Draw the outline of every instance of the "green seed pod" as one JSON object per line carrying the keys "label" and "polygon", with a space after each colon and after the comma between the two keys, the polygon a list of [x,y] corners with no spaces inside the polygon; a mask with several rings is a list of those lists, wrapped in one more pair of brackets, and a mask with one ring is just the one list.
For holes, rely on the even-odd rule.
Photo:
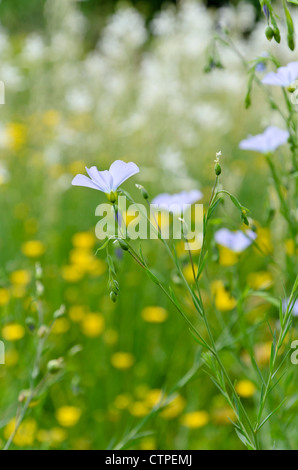
{"label": "green seed pod", "polygon": [[110,283],[109,281],[109,286],[110,290],[116,294],[117,295],[119,291],[119,284],[115,279],[111,279]]}
{"label": "green seed pod", "polygon": [[274,34],[274,38],[277,43],[280,43],[281,39],[280,32],[278,28],[274,28],[273,32]]}
{"label": "green seed pod", "polygon": [[290,49],[290,50],[294,51],[295,47],[295,40],[293,35],[292,34],[288,34],[287,36],[287,40],[288,46]]}
{"label": "green seed pod", "polygon": [[265,35],[267,39],[267,40],[271,41],[274,36],[274,31],[271,26],[267,26],[265,30]]}
{"label": "green seed pod", "polygon": [[214,168],[216,176],[219,176],[220,175],[222,170],[221,171],[221,167],[219,163],[216,163],[215,168]]}
{"label": "green seed pod", "polygon": [[111,291],[110,294],[110,298],[112,301],[112,302],[116,303],[117,299],[117,294],[113,291]]}

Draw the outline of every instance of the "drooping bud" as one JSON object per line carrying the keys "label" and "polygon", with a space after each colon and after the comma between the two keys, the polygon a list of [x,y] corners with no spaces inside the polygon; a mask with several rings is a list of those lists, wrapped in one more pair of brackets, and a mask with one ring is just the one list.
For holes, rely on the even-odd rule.
{"label": "drooping bud", "polygon": [[127,243],[124,239],[119,239],[121,238],[117,239],[118,242],[122,250],[127,251],[129,250],[129,247]]}
{"label": "drooping bud", "polygon": [[249,226],[249,222],[247,217],[247,213],[246,210],[242,209],[241,214],[241,218],[244,224],[248,226]]}
{"label": "drooping bud", "polygon": [[117,294],[113,291],[111,291],[110,294],[110,298],[112,301],[112,302],[116,303],[117,299]]}
{"label": "drooping bud", "polygon": [[273,32],[274,38],[277,43],[280,43],[281,39],[280,32],[278,28],[276,28],[278,27],[274,28]]}
{"label": "drooping bud", "polygon": [[115,293],[117,295],[119,291],[119,284],[115,279],[111,279],[109,283],[109,287],[111,291]]}
{"label": "drooping bud", "polygon": [[289,10],[285,4],[284,5],[284,9],[286,18],[287,30],[287,40],[288,46],[292,52],[295,48],[295,35],[293,19],[292,20],[291,14]]}
{"label": "drooping bud", "polygon": [[140,190],[142,195],[145,200],[147,200],[149,197],[149,195],[147,191],[142,185],[138,184],[134,185]]}
{"label": "drooping bud", "polygon": [[267,26],[265,30],[265,35],[268,40],[271,41],[274,36],[274,31],[271,26]]}

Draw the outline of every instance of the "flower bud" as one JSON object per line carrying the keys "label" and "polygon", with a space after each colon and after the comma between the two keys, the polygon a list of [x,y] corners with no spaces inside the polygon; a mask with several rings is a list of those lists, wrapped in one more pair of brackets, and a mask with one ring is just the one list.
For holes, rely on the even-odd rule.
{"label": "flower bud", "polygon": [[117,298],[117,294],[113,291],[111,291],[110,294],[110,298],[114,304],[115,302],[116,304]]}
{"label": "flower bud", "polygon": [[290,34],[287,35],[287,40],[288,46],[291,51],[294,51],[295,47],[295,42],[294,35]]}
{"label": "flower bud", "polygon": [[248,220],[246,211],[243,209],[242,208],[241,214],[241,218],[244,224],[248,226],[249,226],[249,222]]}
{"label": "flower bud", "polygon": [[134,185],[140,190],[142,195],[145,200],[147,200],[149,197],[147,190],[141,185],[139,184]]}
{"label": "flower bud", "polygon": [[267,40],[271,41],[274,36],[274,31],[271,26],[267,26],[265,30],[265,35],[267,39]]}
{"label": "flower bud", "polygon": [[274,28],[273,32],[275,41],[278,43],[280,43],[281,39],[280,34],[280,32],[278,28]]}
{"label": "flower bud", "polygon": [[106,193],[106,195],[110,203],[111,202],[113,205],[117,200],[118,198],[117,191],[111,191],[110,193]]}
{"label": "flower bud", "polygon": [[63,363],[64,361],[62,357],[61,358],[53,360],[50,360],[47,365],[47,370],[52,374],[54,374],[60,371],[63,367]]}
{"label": "flower bud", "polygon": [[215,168],[214,168],[216,176],[219,176],[220,175],[222,170],[221,171],[221,167],[219,163],[216,163],[215,166]]}
{"label": "flower bud", "polygon": [[115,279],[111,279],[110,283],[109,281],[109,286],[110,290],[116,294],[117,295],[119,291],[119,284]]}
{"label": "flower bud", "polygon": [[118,242],[122,250],[127,251],[129,250],[129,247],[127,243],[124,239],[117,239]]}

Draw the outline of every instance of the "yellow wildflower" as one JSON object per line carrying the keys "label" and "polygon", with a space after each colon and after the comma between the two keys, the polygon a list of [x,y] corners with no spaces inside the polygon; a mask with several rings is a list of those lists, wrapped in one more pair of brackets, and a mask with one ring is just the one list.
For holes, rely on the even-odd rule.
{"label": "yellow wildflower", "polygon": [[26,142],[27,138],[27,131],[26,126],[20,123],[16,123],[12,122],[7,125],[6,130],[6,134],[8,138],[8,147],[13,150],[16,151],[23,147]]}
{"label": "yellow wildflower", "polygon": [[79,232],[75,234],[74,234],[72,238],[72,243],[76,248],[85,249],[90,249],[94,247],[96,239],[94,234],[90,232]]}
{"label": "yellow wildflower", "polygon": [[4,305],[8,304],[10,298],[10,294],[8,289],[2,288],[0,288],[0,306],[4,306]]}
{"label": "yellow wildflower", "polygon": [[261,289],[266,289],[272,286],[273,281],[272,276],[269,272],[265,271],[258,271],[260,272],[256,272],[248,274],[247,279],[247,283],[251,288],[256,290]]}
{"label": "yellow wildflower", "polygon": [[129,406],[129,413],[136,417],[142,417],[146,416],[149,412],[149,410],[147,406],[142,402],[140,401],[136,401]]}
{"label": "yellow wildflower", "polygon": [[103,331],[105,322],[104,323],[104,318],[101,314],[93,313],[88,313],[83,316],[81,327],[82,325],[82,331],[85,336],[92,337],[96,337],[100,335]]}
{"label": "yellow wildflower", "polygon": [[19,360],[19,354],[17,350],[13,349],[10,349],[5,351],[5,364],[7,367],[11,367],[17,364]]}
{"label": "yellow wildflower", "polygon": [[23,326],[19,324],[15,323],[5,325],[2,329],[2,336],[5,340],[10,341],[15,341],[19,340],[23,338],[25,334],[25,330]]}
{"label": "yellow wildflower", "polygon": [[45,247],[43,243],[41,241],[37,240],[31,240],[26,242],[22,245],[21,249],[24,255],[31,258],[37,258],[41,256],[45,251]]}
{"label": "yellow wildflower", "polygon": [[256,388],[254,384],[251,381],[247,380],[242,380],[237,383],[235,388],[239,396],[242,397],[247,398],[253,396],[256,390]]}
{"label": "yellow wildflower", "polygon": [[31,277],[29,272],[25,270],[18,270],[11,273],[10,276],[11,283],[16,286],[26,286],[30,281]]}
{"label": "yellow wildflower", "polygon": [[209,414],[205,411],[193,411],[195,412],[191,412],[187,413],[181,417],[181,424],[186,427],[193,429],[202,427],[206,425],[209,421]]}
{"label": "yellow wildflower", "polygon": [[140,441],[140,450],[154,450],[157,448],[156,443],[156,441],[154,437],[149,437],[151,436],[144,438]]}
{"label": "yellow wildflower", "polygon": [[[28,418],[21,423],[13,439],[13,443],[18,446],[30,446],[33,444],[37,428],[37,424],[35,420],[31,418]],[[15,429],[16,421],[14,417],[6,426],[4,430],[4,436],[7,441]]]}
{"label": "yellow wildflower", "polygon": [[161,411],[160,416],[165,419],[171,419],[175,418],[180,415],[185,407],[186,403],[184,398],[180,395],[178,395]]}
{"label": "yellow wildflower", "polygon": [[232,408],[231,408],[227,406],[222,406],[224,407],[219,408],[214,411],[212,416],[213,420],[216,424],[225,425],[232,424],[231,421],[235,421],[236,417],[235,413]]}
{"label": "yellow wildflower", "polygon": [[130,368],[134,364],[135,360],[134,356],[130,353],[124,352],[115,352],[111,357],[111,363],[114,367],[118,369],[123,370]]}
{"label": "yellow wildflower", "polygon": [[62,406],[56,410],[56,418],[60,425],[64,427],[72,427],[76,425],[81,416],[81,409],[77,407],[73,406]]}
{"label": "yellow wildflower", "polygon": [[131,396],[127,394],[120,394],[115,398],[114,405],[117,409],[122,410],[128,408],[132,401]]}
{"label": "yellow wildflower", "polygon": [[239,256],[238,254],[227,248],[223,246],[219,246],[219,264],[223,266],[230,266],[234,265],[238,262]]}
{"label": "yellow wildflower", "polygon": [[145,308],[144,308],[141,313],[142,317],[146,322],[157,323],[161,323],[165,321],[167,319],[168,315],[167,311],[163,308],[158,306],[149,306]]}
{"label": "yellow wildflower", "polygon": [[66,333],[69,329],[70,327],[70,323],[68,319],[66,318],[57,318],[54,323],[51,331],[52,333],[57,335]]}
{"label": "yellow wildflower", "polygon": [[231,310],[235,307],[237,303],[235,298],[232,297],[230,293],[226,290],[224,285],[222,281],[214,281],[211,285],[211,289],[215,299],[215,304],[217,309],[221,311],[227,311]]}
{"label": "yellow wildflower", "polygon": [[72,265],[67,265],[62,268],[62,276],[65,281],[68,282],[72,283],[77,282],[82,279],[83,275],[84,277],[84,272],[76,266]]}
{"label": "yellow wildflower", "polygon": [[73,322],[81,322],[83,319],[87,309],[86,308],[85,306],[78,305],[74,305],[70,307],[68,311],[68,314],[70,318]]}

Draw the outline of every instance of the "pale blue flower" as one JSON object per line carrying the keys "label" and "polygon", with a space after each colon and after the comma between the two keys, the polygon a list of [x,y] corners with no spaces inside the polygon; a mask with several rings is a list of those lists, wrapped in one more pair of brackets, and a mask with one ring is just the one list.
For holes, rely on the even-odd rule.
{"label": "pale blue flower", "polygon": [[198,190],[193,190],[189,191],[183,191],[179,193],[173,194],[163,193],[157,196],[152,200],[152,204],[156,204],[159,208],[167,210],[174,213],[181,213],[184,209],[184,205],[190,205],[196,202],[203,197],[202,193]]}
{"label": "pale blue flower", "polygon": [[277,72],[271,72],[262,79],[262,83],[275,86],[287,87],[291,85],[298,77],[298,61],[294,62],[290,62],[287,66],[278,68]]}
{"label": "pale blue flower", "polygon": [[[266,70],[266,67],[267,65],[265,60],[257,63],[255,71],[256,70],[258,72],[262,72]],[[260,54],[260,57],[264,57],[264,59],[268,58],[269,56],[270,55],[266,52],[264,52]]]}
{"label": "pale blue flower", "polygon": [[263,133],[254,136],[250,136],[246,139],[242,140],[239,145],[239,149],[257,151],[266,154],[274,151],[280,146],[284,144],[288,140],[289,136],[289,132],[285,130],[280,129],[274,126],[269,126]]}
{"label": "pale blue flower", "polygon": [[72,181],[72,185],[77,186],[81,186],[88,187],[94,189],[99,190],[107,194],[114,193],[120,185],[130,177],[134,175],[139,172],[139,168],[136,164],[132,162],[126,163],[120,160],[116,160],[110,166],[109,170],[100,171],[94,166],[88,169],[86,166],[86,168],[89,178],[87,176],[80,174],[76,175]]}
{"label": "pale blue flower", "polygon": [[257,236],[255,232],[248,230],[245,232],[239,230],[237,231],[231,231],[226,228],[222,228],[215,232],[215,239],[216,243],[229,249],[234,252],[239,253],[245,250],[249,246],[253,243]]}
{"label": "pale blue flower", "polygon": [[[296,300],[293,306],[292,313],[293,316],[298,317],[298,300]],[[289,299],[284,299],[282,303],[283,307],[283,313],[287,313],[286,312],[288,305],[290,299],[288,298]]]}

